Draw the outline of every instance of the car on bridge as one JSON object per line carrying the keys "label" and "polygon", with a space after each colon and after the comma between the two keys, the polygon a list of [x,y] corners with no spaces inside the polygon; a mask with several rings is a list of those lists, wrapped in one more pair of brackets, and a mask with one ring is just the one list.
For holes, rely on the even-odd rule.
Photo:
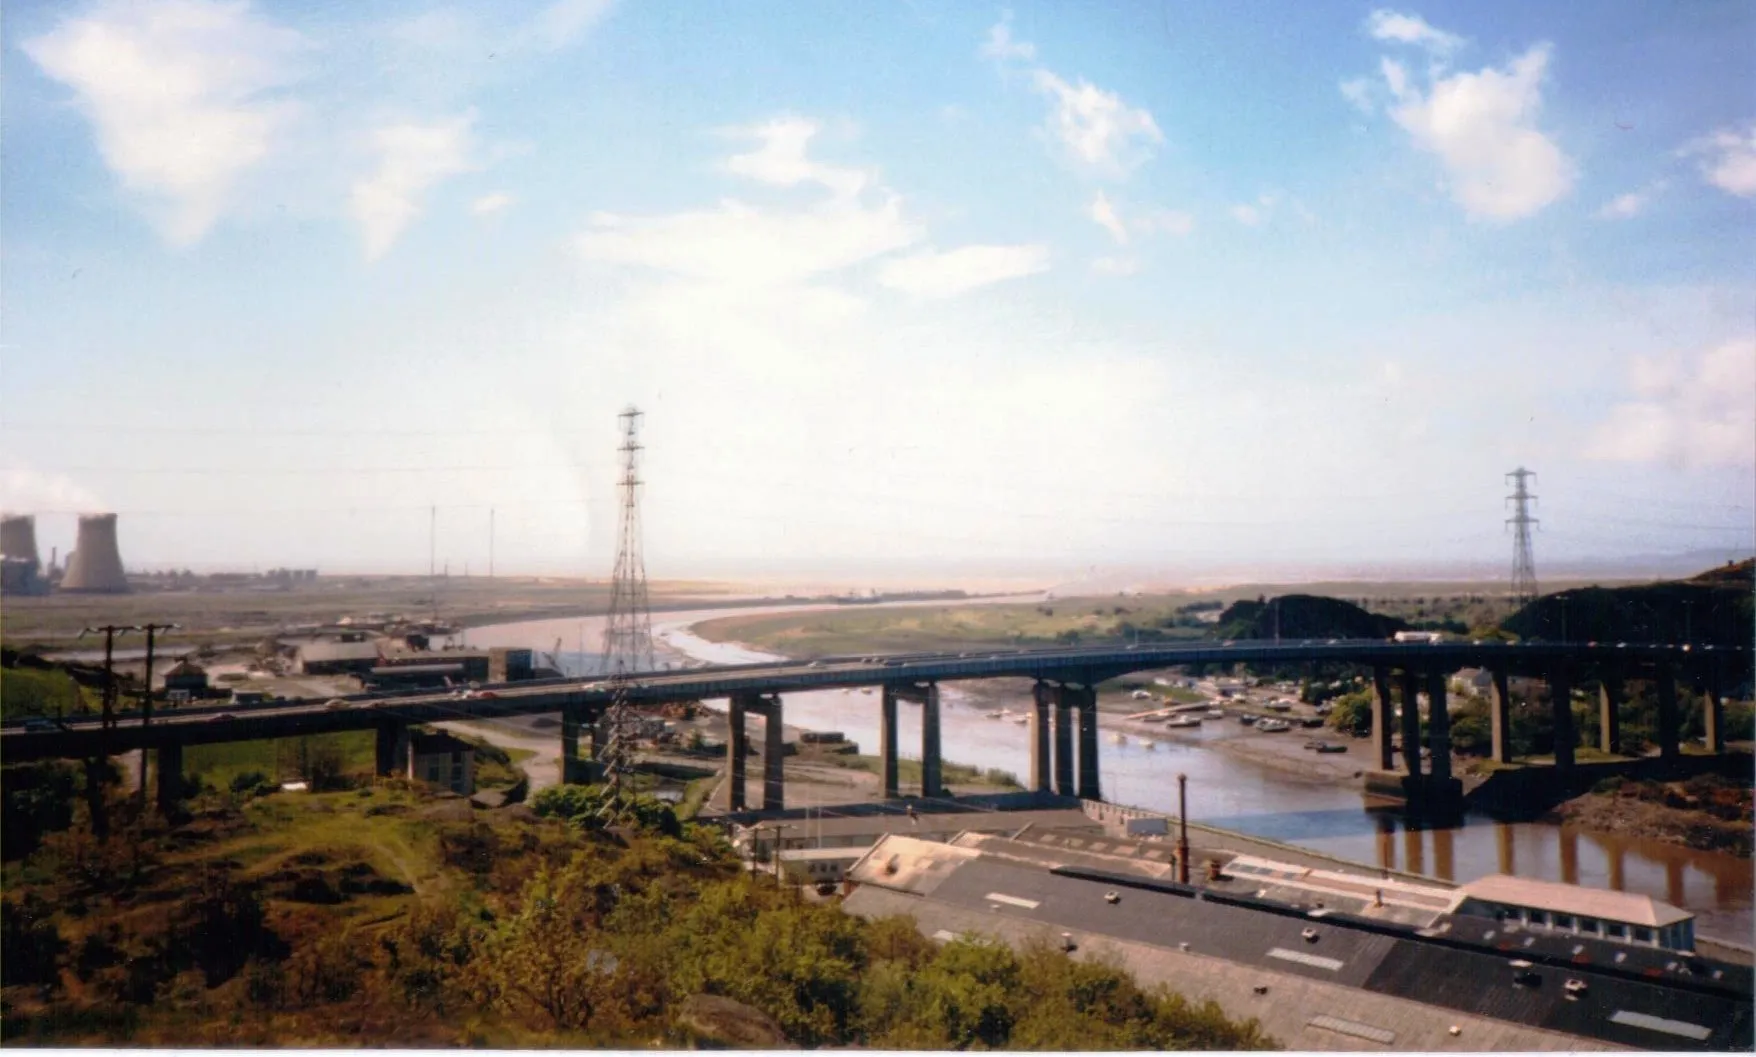
{"label": "car on bridge", "polygon": [[57,723],[50,719],[43,717],[34,717],[24,720],[23,729],[28,732],[55,732],[61,729]]}

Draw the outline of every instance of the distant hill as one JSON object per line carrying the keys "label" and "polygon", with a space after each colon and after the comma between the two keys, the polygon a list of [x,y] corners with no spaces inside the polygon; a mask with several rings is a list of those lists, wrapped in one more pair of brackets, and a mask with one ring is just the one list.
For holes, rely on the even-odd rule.
{"label": "distant hill", "polygon": [[1222,639],[1274,639],[1303,639],[1353,638],[1384,639],[1410,627],[1405,621],[1372,612],[1352,603],[1333,598],[1309,595],[1287,595],[1270,600],[1236,602],[1221,613],[1210,635]]}
{"label": "distant hill", "polygon": [[1756,632],[1752,603],[1753,577],[1756,573],[1756,559],[1726,565],[1684,580],[1615,588],[1590,587],[1544,595],[1504,620],[1502,627],[1524,638],[1550,641],[1649,642],[1688,642],[1728,646],[1749,646]]}

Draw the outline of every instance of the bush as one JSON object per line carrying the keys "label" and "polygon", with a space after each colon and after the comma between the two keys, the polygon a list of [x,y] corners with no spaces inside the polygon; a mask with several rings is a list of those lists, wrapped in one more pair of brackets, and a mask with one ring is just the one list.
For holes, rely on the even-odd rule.
{"label": "bush", "polygon": [[58,961],[67,947],[53,918],[53,907],[34,893],[26,893],[22,899],[5,899],[0,905],[0,985],[33,984],[59,984]]}

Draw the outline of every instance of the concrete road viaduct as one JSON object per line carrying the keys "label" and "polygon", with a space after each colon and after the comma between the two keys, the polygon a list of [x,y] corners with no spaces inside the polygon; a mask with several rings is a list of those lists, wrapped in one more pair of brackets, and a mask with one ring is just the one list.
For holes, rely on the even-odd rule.
{"label": "concrete road viaduct", "polygon": [[[1261,641],[918,654],[701,668],[636,675],[625,692],[636,706],[705,699],[728,700],[730,806],[746,808],[747,715],[768,718],[763,765],[763,808],[784,808],[781,739],[784,694],[857,687],[880,687],[882,793],[897,796],[897,702],[912,701],[922,705],[922,794],[943,795],[939,686],[946,682],[1004,677],[1034,679],[1029,784],[1034,788],[1101,800],[1096,686],[1119,675],[1183,665],[1354,666],[1374,673],[1373,741],[1381,770],[1399,775],[1411,798],[1449,796],[1451,736],[1446,705],[1447,676],[1463,668],[1481,668],[1492,675],[1492,758],[1511,761],[1511,677],[1545,680],[1557,734],[1554,767],[1560,780],[1575,766],[1571,686],[1590,679],[1600,686],[1598,745],[1607,752],[1619,752],[1623,688],[1630,680],[1651,680],[1657,691],[1660,756],[1681,754],[1677,687],[1693,686],[1706,700],[1706,748],[1715,754],[1725,749],[1722,691],[1750,681],[1750,651],[1655,644],[1500,643],[1392,643],[1375,640],[1333,640],[1322,643]],[[607,684],[563,679],[493,685],[491,699],[462,700],[434,692],[367,694],[345,699],[345,707],[317,702],[214,706],[161,712],[146,726],[137,713],[119,713],[107,728],[95,719],[65,722],[56,730],[28,729],[16,721],[0,729],[0,762],[96,757],[142,749],[157,751],[160,806],[175,807],[183,746],[374,729],[381,773],[393,770],[412,723],[560,712],[563,762],[578,758],[581,734],[602,715],[612,699]],[[1430,701],[1426,737],[1432,763],[1423,774],[1417,696],[1424,692]],[[1393,753],[1393,733],[1401,729],[1401,768]]]}

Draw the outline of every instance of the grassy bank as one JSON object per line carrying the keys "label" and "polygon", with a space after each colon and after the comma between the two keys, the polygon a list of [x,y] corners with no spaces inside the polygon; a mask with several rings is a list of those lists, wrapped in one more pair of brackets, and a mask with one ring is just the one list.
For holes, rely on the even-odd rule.
{"label": "grassy bank", "polygon": [[[1242,1049],[1269,1046],[1254,1024],[1230,1022],[1217,1006],[1142,987],[1112,961],[1072,959],[1045,943],[1016,950],[978,937],[933,944],[905,917],[870,922],[746,878],[718,831],[681,824],[669,810],[648,800],[614,835],[601,829],[591,789],[545,790],[529,808],[476,812],[404,782],[383,782],[352,792],[228,797],[176,828],[127,818],[122,797],[111,802],[118,833],[102,842],[79,819],[4,872],[4,945],[0,947],[0,1035],[8,1045],[67,1046],[644,1048],[736,1045],[903,1049]],[[758,1035],[728,1034],[726,1019]]]}
{"label": "grassy bank", "polygon": [[[942,764],[942,780],[948,785],[971,786],[988,786],[1005,790],[1021,789],[1022,785],[1012,773],[996,768],[981,769],[976,767],[948,761]],[[881,762],[877,756],[847,754],[843,755],[829,755],[813,762],[827,763],[847,769],[864,771],[876,774],[881,772]],[[898,758],[898,782],[903,785],[920,785],[922,778],[921,761]]]}

